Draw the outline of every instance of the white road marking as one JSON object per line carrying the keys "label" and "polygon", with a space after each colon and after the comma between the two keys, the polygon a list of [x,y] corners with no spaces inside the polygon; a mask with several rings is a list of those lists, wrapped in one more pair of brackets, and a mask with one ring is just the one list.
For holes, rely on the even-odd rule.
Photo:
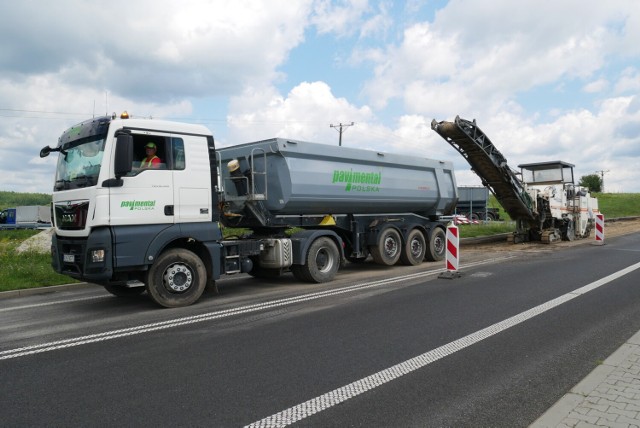
{"label": "white road marking", "polygon": [[[418,278],[437,275],[446,269],[439,269],[405,275],[398,277],[369,282],[332,290],[313,293],[246,306],[164,321],[143,325],[61,340],[2,351],[0,351],[0,360],[10,359],[103,341],[166,329],[243,314],[255,312],[294,304],[381,286]],[[513,258],[511,255],[501,258],[466,264],[467,268]]]}
{"label": "white road marking", "polygon": [[521,313],[437,348],[339,388],[282,411],[246,426],[250,428],[265,428],[284,427],[299,421],[387,383],[421,368],[472,345],[499,333],[602,286],[640,268],[640,262],[626,268]]}

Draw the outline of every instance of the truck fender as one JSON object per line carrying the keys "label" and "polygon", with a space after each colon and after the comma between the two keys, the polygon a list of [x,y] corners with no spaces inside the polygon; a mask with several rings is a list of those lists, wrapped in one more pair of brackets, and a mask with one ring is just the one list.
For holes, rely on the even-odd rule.
{"label": "truck fender", "polygon": [[291,236],[292,246],[292,256],[293,264],[301,265],[305,263],[306,255],[311,244],[318,238],[324,236],[328,236],[336,242],[340,253],[341,264],[345,263],[344,245],[343,241],[338,234],[331,230],[326,230],[310,229],[308,230],[304,230],[296,233]]}
{"label": "truck fender", "polygon": [[166,247],[173,241],[183,237],[179,225],[171,225],[157,234],[150,242],[146,250],[144,260],[145,264],[152,264]]}
{"label": "truck fender", "polygon": [[183,239],[189,240],[191,236],[199,236],[202,244],[207,251],[212,264],[215,268],[212,273],[214,278],[220,277],[218,262],[220,255],[220,250],[221,246],[219,243],[222,237],[221,232],[217,229],[203,223],[195,224],[176,224],[170,226],[158,233],[150,243],[145,253],[144,264],[152,264],[162,252],[174,242]]}

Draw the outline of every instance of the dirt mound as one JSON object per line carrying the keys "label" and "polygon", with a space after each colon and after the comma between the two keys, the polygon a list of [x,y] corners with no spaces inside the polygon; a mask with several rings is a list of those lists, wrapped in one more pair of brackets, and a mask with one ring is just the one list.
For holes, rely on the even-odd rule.
{"label": "dirt mound", "polygon": [[53,228],[49,228],[29,238],[24,241],[17,247],[16,252],[21,253],[32,251],[45,254],[50,252],[52,237],[54,232]]}

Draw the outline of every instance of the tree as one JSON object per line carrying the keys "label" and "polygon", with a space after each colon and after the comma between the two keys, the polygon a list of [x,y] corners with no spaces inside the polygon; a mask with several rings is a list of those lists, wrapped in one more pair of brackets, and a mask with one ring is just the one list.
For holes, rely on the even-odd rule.
{"label": "tree", "polygon": [[590,192],[597,193],[602,191],[602,181],[601,177],[597,174],[586,175],[581,177],[579,184],[579,186],[585,187],[589,188]]}

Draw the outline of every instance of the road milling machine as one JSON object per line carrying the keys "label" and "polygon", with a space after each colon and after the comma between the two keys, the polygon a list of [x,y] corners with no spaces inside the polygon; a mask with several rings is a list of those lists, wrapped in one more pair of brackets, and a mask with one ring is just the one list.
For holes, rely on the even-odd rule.
{"label": "road milling machine", "polygon": [[475,120],[469,121],[457,116],[453,122],[445,121],[438,122],[434,119],[431,124],[433,130],[439,134],[467,160],[473,170],[481,179],[484,186],[488,187],[512,219],[516,221],[516,231],[508,237],[510,242],[517,243],[528,241],[538,241],[549,243],[559,240],[571,240],[588,237],[595,221],[595,213],[598,213],[598,200],[590,195],[589,190],[574,184],[574,165],[561,161],[519,164],[520,174],[509,167],[505,158],[476,124]]}

